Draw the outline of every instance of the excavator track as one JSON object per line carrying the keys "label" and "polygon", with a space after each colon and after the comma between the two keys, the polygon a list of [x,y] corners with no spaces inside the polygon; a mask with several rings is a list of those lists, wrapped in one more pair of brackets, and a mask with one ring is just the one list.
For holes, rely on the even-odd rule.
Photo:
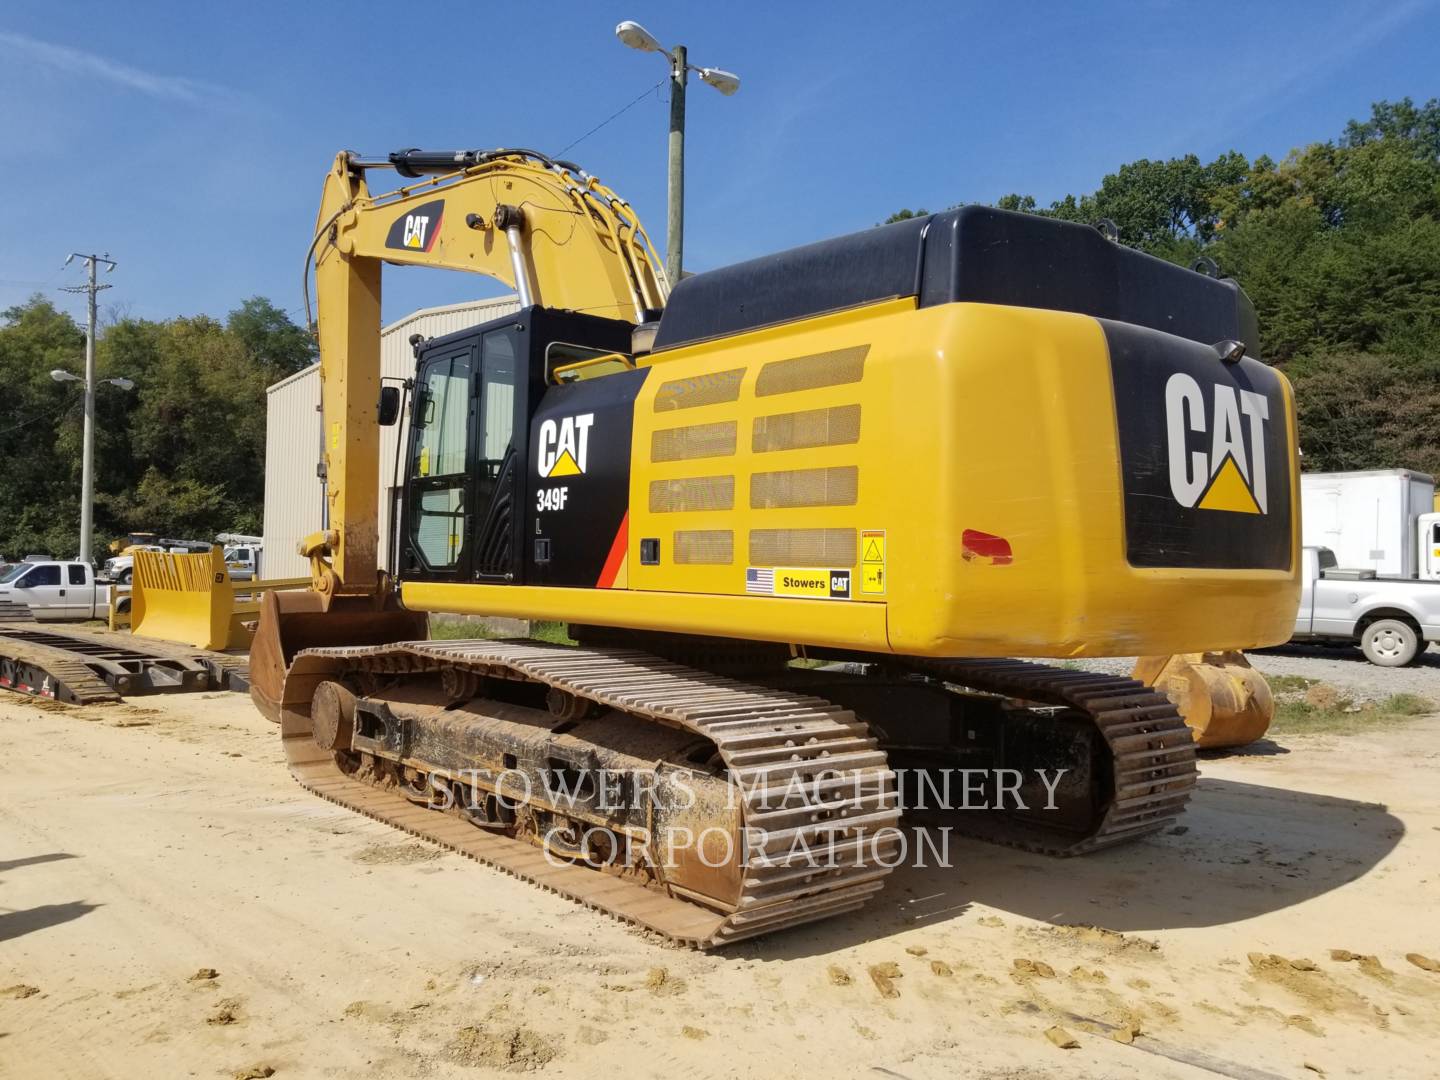
{"label": "excavator track", "polygon": [[[287,674],[286,707],[281,714],[282,737],[292,776],[313,793],[687,946],[709,948],[853,911],[881,889],[900,841],[898,788],[883,752],[854,714],[819,697],[764,688],[691,668],[632,649],[556,647],[527,642],[423,641],[380,646],[308,649],[297,654]],[[320,681],[353,672],[419,673],[455,667],[484,677],[531,681],[581,699],[711,739],[738,793],[745,827],[763,829],[766,840],[743,853],[738,901],[724,909],[686,898],[667,885],[663,890],[576,865],[559,864],[536,846],[418,805],[395,791],[374,786],[343,771],[334,754],[316,745],[310,718],[295,706]],[[819,774],[827,778],[823,805],[797,794]],[[817,865],[808,845],[819,845],[831,861]]]}
{"label": "excavator track", "polygon": [[1121,844],[1166,828],[1183,809],[1197,783],[1196,752],[1191,732],[1169,698],[1133,679],[1006,659],[958,659],[904,661],[905,669],[966,689],[1066,710],[1067,715],[1088,718],[1108,752],[1109,774],[1103,778],[1106,801],[1086,832],[1067,833],[1008,814],[959,814],[961,831],[986,840],[1054,856],[1081,855]]}

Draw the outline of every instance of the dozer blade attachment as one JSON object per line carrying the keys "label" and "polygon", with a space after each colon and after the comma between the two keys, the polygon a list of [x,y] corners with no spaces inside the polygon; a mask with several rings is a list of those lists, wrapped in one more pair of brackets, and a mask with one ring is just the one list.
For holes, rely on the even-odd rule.
{"label": "dozer blade attachment", "polygon": [[261,603],[259,624],[250,649],[251,696],[258,709],[273,722],[280,723],[286,710],[308,717],[311,698],[321,676],[287,677],[294,656],[303,649],[342,646],[374,646],[427,638],[427,615],[401,609],[392,595],[387,595],[382,607],[373,596],[330,596],[311,590],[266,593]]}
{"label": "dozer blade attachment", "polygon": [[217,545],[207,553],[185,554],[140,551],[134,554],[131,606],[131,632],[136,636],[180,642],[210,650],[243,648],[250,639],[241,622],[244,616],[254,619],[255,605],[237,604],[221,549]]}
{"label": "dozer blade attachment", "polygon": [[1205,749],[1243,746],[1262,738],[1274,717],[1274,699],[1267,682],[1249,663],[1241,650],[1142,657],[1137,660],[1131,677],[1165,693],[1190,727],[1197,746]]}

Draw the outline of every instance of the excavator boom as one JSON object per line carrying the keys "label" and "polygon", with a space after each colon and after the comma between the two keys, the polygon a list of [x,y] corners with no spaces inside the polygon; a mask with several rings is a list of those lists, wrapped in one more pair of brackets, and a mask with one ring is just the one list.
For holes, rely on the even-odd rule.
{"label": "excavator boom", "polygon": [[[522,302],[640,322],[657,314],[669,291],[662,267],[632,207],[595,178],[530,151],[409,151],[392,154],[387,162],[368,163],[347,152],[339,154],[326,178],[311,251],[315,264],[325,441],[325,472],[331,529],[309,541],[305,553],[329,564],[315,567],[317,586],[326,592],[371,594],[376,588],[377,551],[378,431],[376,408],[380,387],[381,270],[384,264],[422,266],[480,273],[516,290]],[[373,170],[393,170],[418,182],[375,196],[367,180]]]}

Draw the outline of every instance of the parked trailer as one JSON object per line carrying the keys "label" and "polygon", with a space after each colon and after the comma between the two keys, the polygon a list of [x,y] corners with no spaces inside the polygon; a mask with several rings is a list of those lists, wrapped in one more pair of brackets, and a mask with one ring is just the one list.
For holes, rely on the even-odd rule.
{"label": "parked trailer", "polygon": [[75,704],[101,704],[134,695],[176,692],[201,692],[213,689],[249,690],[247,658],[104,632],[62,631],[49,627],[14,624],[0,626],[0,688]]}

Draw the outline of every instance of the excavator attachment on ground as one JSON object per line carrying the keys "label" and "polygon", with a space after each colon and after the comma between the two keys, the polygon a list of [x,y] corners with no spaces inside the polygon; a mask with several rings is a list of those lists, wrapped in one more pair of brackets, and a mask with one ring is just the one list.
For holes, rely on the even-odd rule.
{"label": "excavator attachment on ground", "polygon": [[310,583],[308,578],[245,582],[238,589],[230,577],[219,545],[203,553],[186,554],[135,551],[131,593],[130,626],[134,636],[185,643],[204,650],[244,649],[249,646],[260,609],[260,597],[274,590],[303,588]]}
{"label": "excavator attachment on ground", "polygon": [[1274,716],[1274,698],[1267,682],[1238,649],[1138,659],[1131,677],[1162,692],[1175,705],[1192,732],[1197,747],[1205,750],[1246,746],[1264,736]]}
{"label": "excavator attachment on ground", "polygon": [[[1172,698],[1144,682],[1009,658],[1180,654],[1280,642],[1289,634],[1298,592],[1294,407],[1286,378],[1259,361],[1254,312],[1237,286],[1124,248],[1083,226],[974,206],[920,218],[690,277],[670,289],[633,209],[579,167],[529,151],[400,152],[381,162],[340,154],[327,180],[314,238],[329,527],[304,540],[313,589],[265,596],[251,662],[253,700],[279,725],[293,775],[312,791],[686,944],[709,947],[853,910],[881,887],[890,870],[947,830],[1064,857],[1147,836],[1174,820],[1195,786],[1195,743]],[[380,384],[378,332],[382,264],[435,266],[489,274],[519,292],[520,313],[416,346],[416,374],[404,397]],[[424,641],[429,611],[564,621],[578,643]],[[409,406],[403,488],[392,538],[377,535],[378,429]],[[1187,707],[1227,688],[1209,679],[1194,663]],[[375,196],[367,177],[392,168],[407,186]]]}

